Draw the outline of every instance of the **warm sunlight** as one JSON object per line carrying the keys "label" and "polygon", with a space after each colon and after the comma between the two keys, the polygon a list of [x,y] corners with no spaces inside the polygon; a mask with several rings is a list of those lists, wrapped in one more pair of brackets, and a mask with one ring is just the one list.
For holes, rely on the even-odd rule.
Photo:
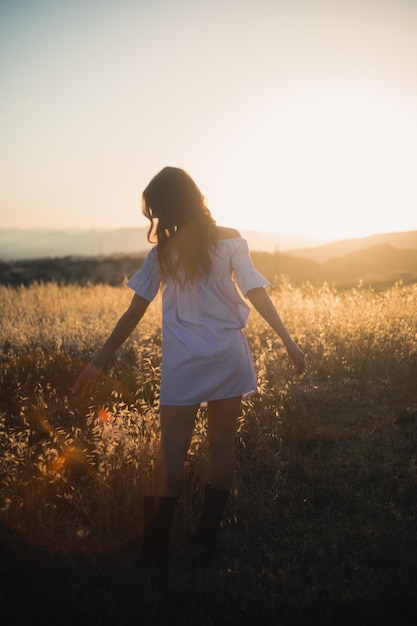
{"label": "warm sunlight", "polygon": [[[214,175],[207,182],[209,204],[230,223],[239,223],[241,227],[281,232],[285,230],[301,231],[332,238],[349,236],[358,237],[374,233],[402,230],[401,215],[407,216],[414,207],[412,190],[417,152],[417,126],[413,112],[406,101],[368,85],[327,83],[323,85],[305,85],[298,89],[289,89],[289,95],[267,94],[248,101],[237,111],[230,112],[215,129],[210,129],[210,153],[207,158],[216,164]],[[216,150],[218,154],[217,162],[212,156]]]}
{"label": "warm sunlight", "polygon": [[[184,624],[209,625],[417,624],[416,543],[417,463],[417,0],[0,0],[0,624]],[[202,193],[217,227],[202,205]]]}

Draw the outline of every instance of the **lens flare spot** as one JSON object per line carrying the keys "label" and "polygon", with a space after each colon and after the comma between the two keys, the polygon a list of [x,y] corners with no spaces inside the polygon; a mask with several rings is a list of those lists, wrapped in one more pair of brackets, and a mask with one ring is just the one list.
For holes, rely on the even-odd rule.
{"label": "lens flare spot", "polygon": [[57,457],[50,463],[49,468],[49,472],[53,474],[59,473],[64,467],[65,466],[65,462],[66,460],[65,455],[61,455]]}
{"label": "lens flare spot", "polygon": [[108,422],[110,419],[111,415],[110,411],[106,408],[103,407],[98,410],[98,417],[99,421],[106,422]]}

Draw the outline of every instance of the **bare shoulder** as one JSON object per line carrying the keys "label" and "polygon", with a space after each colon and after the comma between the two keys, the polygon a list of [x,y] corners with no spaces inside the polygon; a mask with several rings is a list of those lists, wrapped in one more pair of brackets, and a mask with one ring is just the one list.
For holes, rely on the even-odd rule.
{"label": "bare shoulder", "polygon": [[241,238],[241,236],[238,230],[231,228],[218,226],[217,228],[218,238],[221,239]]}

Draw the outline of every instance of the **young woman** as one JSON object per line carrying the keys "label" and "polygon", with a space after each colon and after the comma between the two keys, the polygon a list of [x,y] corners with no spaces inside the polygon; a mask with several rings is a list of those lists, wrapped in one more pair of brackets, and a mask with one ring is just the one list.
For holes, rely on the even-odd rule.
{"label": "young woman", "polygon": [[154,495],[146,498],[144,504],[145,525],[142,562],[166,570],[169,558],[169,533],[173,518],[175,505],[182,483],[184,464],[191,440],[197,410],[203,403],[207,405],[208,435],[210,450],[210,472],[201,519],[193,540],[196,546],[207,548],[213,547],[233,477],[235,461],[235,435],[242,397],[254,393],[258,386],[247,341],[243,332],[250,310],[231,279],[234,275],[240,290],[282,340],[298,374],[305,368],[303,353],[290,336],[265,289],[269,282],[253,267],[246,242],[236,230],[216,226],[198,186],[186,172],[178,168],[166,167],[153,178],[143,193],[143,213],[150,221],[148,240],[156,235],[156,245],[148,254],[142,267],[127,283],[135,293],[130,304],[99,352],[75,382],[73,392],[86,392],[92,389],[106,362],[135,329],[162,284],[162,360],[160,394],[161,439],[154,480]]}

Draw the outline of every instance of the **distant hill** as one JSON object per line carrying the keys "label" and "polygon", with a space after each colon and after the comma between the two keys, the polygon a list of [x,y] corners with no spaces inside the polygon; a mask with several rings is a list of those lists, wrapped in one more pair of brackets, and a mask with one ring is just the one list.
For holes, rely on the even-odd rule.
{"label": "distant hill", "polygon": [[394,247],[388,244],[380,243],[364,249],[358,250],[342,257],[333,258],[329,260],[322,265],[324,272],[329,279],[340,282],[344,280],[363,280],[372,283],[376,278],[384,276],[386,280],[395,280],[400,278],[407,281],[412,275],[415,279],[417,275],[417,248],[412,250],[406,249],[402,250]]}
{"label": "distant hill", "polygon": [[273,283],[280,279],[284,278],[294,284],[300,284],[307,281],[316,284],[328,283],[339,288],[347,288],[356,286],[361,282],[366,285],[382,287],[392,284],[399,280],[408,283],[417,281],[417,249],[398,249],[388,244],[378,244],[321,262],[299,257],[290,253],[277,253],[273,255],[267,253],[255,252],[252,257],[257,268]]}
{"label": "distant hill", "polygon": [[[365,249],[361,249],[341,257],[336,257],[325,262],[320,262],[294,256],[289,253],[254,251],[252,257],[256,268],[273,284],[277,284],[283,279],[295,285],[299,285],[308,281],[315,285],[327,283],[341,289],[355,287],[361,282],[366,286],[384,288],[400,280],[406,283],[417,282],[417,250],[401,250],[387,244],[379,244]],[[0,262],[0,284],[16,286],[21,285],[29,285],[34,282],[48,282],[52,281],[62,284],[74,283],[78,284],[95,283],[105,283],[113,285],[119,285],[141,267],[144,258],[143,254],[100,256],[94,257],[72,256],[9,261]]]}
{"label": "distant hill", "polygon": [[[60,230],[36,229],[0,229],[0,259],[6,261],[24,259],[35,259],[44,257],[85,256],[110,256],[116,254],[135,254],[142,253],[150,248],[146,238],[148,227],[138,228],[102,229],[82,230],[84,229]],[[252,231],[242,231],[242,235],[248,240],[249,245],[252,250],[264,250],[270,252],[317,245],[323,242],[305,235],[290,233],[263,233]]]}
{"label": "distant hill", "polygon": [[[55,281],[59,283],[73,283],[100,282],[119,284],[141,266],[144,257],[150,246],[146,241],[147,227],[110,230],[50,231],[39,231],[12,229],[0,231],[0,284],[27,285],[35,281]],[[315,247],[284,248],[297,242],[308,241],[301,237],[270,234],[242,231],[242,235],[248,240],[255,266],[273,283],[285,278],[295,285],[308,281],[316,284],[325,282],[343,288],[357,285],[361,281],[369,285],[388,285],[400,279],[406,282],[417,282],[417,231],[379,235],[357,239],[349,239]]]}
{"label": "distant hill", "polygon": [[378,234],[362,238],[355,238],[336,241],[322,245],[313,247],[306,247],[292,250],[291,254],[298,257],[319,262],[325,262],[334,258],[339,257],[375,246],[382,245],[388,245],[400,249],[417,250],[417,231],[407,231],[405,232],[397,232],[385,234]]}

